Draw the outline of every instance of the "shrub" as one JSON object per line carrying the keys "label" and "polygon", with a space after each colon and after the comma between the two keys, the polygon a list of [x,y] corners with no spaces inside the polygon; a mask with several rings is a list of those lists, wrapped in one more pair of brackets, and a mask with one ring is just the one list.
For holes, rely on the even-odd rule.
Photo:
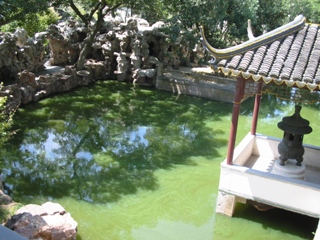
{"label": "shrub", "polygon": [[[11,129],[13,121],[13,112],[10,112],[8,113],[5,108],[5,104],[7,99],[6,97],[1,97],[0,95],[0,148],[5,144],[14,133]],[[0,91],[2,87],[2,83],[0,83]]]}

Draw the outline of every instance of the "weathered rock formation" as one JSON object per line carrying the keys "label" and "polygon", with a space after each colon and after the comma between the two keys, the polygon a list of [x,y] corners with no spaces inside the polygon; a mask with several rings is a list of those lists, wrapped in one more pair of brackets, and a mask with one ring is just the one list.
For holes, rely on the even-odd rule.
{"label": "weathered rock formation", "polygon": [[[192,51],[188,42],[184,42],[182,36],[178,37],[174,42],[170,42],[168,36],[162,32],[163,22],[158,22],[151,26],[143,19],[131,17],[125,23],[116,18],[106,17],[103,25],[96,37],[89,55],[86,60],[84,71],[77,72],[73,67],[80,53],[88,30],[83,24],[70,18],[66,21],[50,26],[46,32],[38,33],[32,38],[28,37],[26,32],[22,29],[18,30],[13,34],[7,33],[0,33],[0,82],[5,82],[4,86],[0,91],[0,97],[6,96],[8,98],[7,105],[9,109],[15,109],[21,104],[25,104],[32,101],[36,101],[53,93],[67,91],[77,86],[86,85],[93,81],[102,79],[134,82],[141,85],[155,86],[157,77],[162,76],[164,67],[176,69],[182,64],[197,63],[198,57],[203,57],[197,45]],[[60,71],[53,73],[49,70],[50,66],[61,66]],[[49,42],[48,46],[43,46],[46,38]]]}
{"label": "weathered rock formation", "polygon": [[[164,24],[160,22],[150,27],[147,22],[137,18],[131,18],[125,23],[113,18],[106,18],[104,24],[96,38],[91,50],[91,54],[87,57],[86,70],[92,72],[95,79],[116,79],[120,81],[133,81],[148,84],[152,84],[157,74],[153,74],[148,76],[144,74],[137,74],[138,71],[149,70],[147,72],[162,73],[156,69],[164,67],[161,63],[164,59],[165,54],[170,46],[166,41],[167,36],[158,29]],[[81,49],[83,45],[83,41],[87,33],[87,29],[78,22],[71,20],[55,25],[51,25],[48,29],[47,37],[49,40],[50,50],[50,65],[67,65],[74,64],[78,58]]]}
{"label": "weathered rock formation", "polygon": [[17,80],[19,72],[26,70],[33,72],[38,72],[44,68],[45,46],[44,48],[45,35],[41,34],[36,34],[34,38],[27,38],[27,33],[22,29],[18,29],[14,34],[6,33],[0,33],[0,81],[5,82],[9,82],[13,80]]}
{"label": "weathered rock formation", "polygon": [[6,223],[6,227],[7,227],[28,239],[59,240],[63,239],[67,240],[71,240],[76,239],[77,233],[77,224],[71,216],[69,212],[68,214],[61,205],[57,203],[48,202],[41,205],[29,204],[19,209],[13,217]]}

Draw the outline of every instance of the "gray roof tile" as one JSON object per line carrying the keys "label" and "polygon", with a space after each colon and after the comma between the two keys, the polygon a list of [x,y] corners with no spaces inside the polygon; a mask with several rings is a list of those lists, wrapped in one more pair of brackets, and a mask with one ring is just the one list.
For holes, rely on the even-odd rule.
{"label": "gray roof tile", "polygon": [[[266,79],[273,78],[275,82],[284,81],[296,81],[303,82],[307,84],[320,84],[320,26],[315,24],[306,24],[299,30],[297,30],[291,34],[282,38],[278,38],[273,41],[269,41],[268,45],[258,46],[254,49],[250,49],[240,54],[238,54],[229,58],[221,59],[216,65],[226,73],[231,69],[235,73],[241,72],[255,75],[255,80],[259,76],[263,77]],[[320,86],[318,88],[320,91]]]}

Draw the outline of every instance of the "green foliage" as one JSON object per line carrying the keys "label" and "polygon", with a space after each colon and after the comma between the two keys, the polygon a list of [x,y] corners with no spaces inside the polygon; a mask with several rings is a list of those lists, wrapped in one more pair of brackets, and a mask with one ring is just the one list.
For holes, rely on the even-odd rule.
{"label": "green foliage", "polygon": [[165,6],[163,1],[155,0],[150,0],[148,5],[144,2],[146,1],[133,1],[135,2],[129,4],[128,7],[132,8],[132,14],[136,15],[140,15],[141,17],[145,19],[151,24],[152,24],[158,21],[165,21],[170,15],[169,11],[168,10]]}
{"label": "green foliage", "polygon": [[24,206],[20,203],[13,203],[15,204],[5,205],[0,205],[0,220],[1,224],[3,224],[9,220],[15,213],[19,208],[23,207]]}
{"label": "green foliage", "polygon": [[312,1],[314,0],[284,0],[280,1],[266,0],[258,0],[258,7],[256,11],[256,17],[251,19],[253,24],[256,36],[260,35],[264,32],[272,30],[282,25],[291,21],[297,16],[301,14],[305,16],[309,22],[316,22],[318,19],[319,8],[317,8],[315,2],[320,0]]}
{"label": "green foliage", "polygon": [[[10,131],[10,129],[12,125],[13,122],[12,121],[13,113],[6,113],[5,109],[6,97],[0,97],[0,148],[5,144],[12,135],[15,132]],[[2,87],[2,82],[0,85],[0,91]]]}
{"label": "green foliage", "polygon": [[302,14],[306,17],[308,22],[319,23],[320,23],[320,1],[318,0],[287,0],[286,3],[288,7],[288,16],[292,19],[296,16],[300,14]]}
{"label": "green foliage", "polygon": [[265,33],[293,20],[298,15],[302,14],[307,18],[309,22],[319,22],[319,0],[283,0],[279,1],[269,0],[252,0],[248,1],[231,0],[227,1],[220,1],[219,5],[221,12],[219,13],[223,20],[222,22],[220,18],[219,22],[229,23],[225,27],[219,29],[225,29],[219,33],[221,33],[220,37],[222,38],[227,45],[242,41],[247,40],[247,19],[251,20],[255,37]]}
{"label": "green foliage", "polygon": [[58,22],[58,21],[61,17],[59,16],[57,12],[55,12],[53,8],[49,8],[45,13],[46,14],[35,13],[31,13],[27,14],[23,20],[19,20],[11,22],[8,24],[1,27],[1,31],[6,32],[14,32],[17,28],[21,28],[25,29],[28,33],[29,36],[33,36],[35,33],[45,31],[50,24],[54,24]]}
{"label": "green foliage", "polygon": [[138,14],[150,22],[151,24],[160,20],[168,22],[172,30],[171,36],[176,35],[178,26],[179,30],[194,30],[196,26],[203,25],[210,33],[208,36],[209,40],[213,41],[215,46],[220,47],[227,46],[247,39],[247,20],[251,18],[254,34],[257,36],[266,31],[269,31],[291,20],[297,15],[302,14],[306,16],[309,22],[319,23],[320,0],[282,0],[278,1],[270,0],[249,0],[245,1],[239,0],[177,0],[173,1],[169,0],[126,0],[122,1],[118,0],[71,0],[67,1],[57,0],[47,1],[49,0],[7,0],[5,1],[0,1],[0,27],[10,22],[13,22],[0,30],[5,31],[13,31],[19,27],[25,28],[30,35],[36,32],[43,31],[48,24],[55,23],[58,19],[57,15],[51,11],[47,11],[49,6],[58,7],[68,11],[73,18],[81,19],[87,26],[93,18],[97,20],[103,15],[107,13],[106,6],[113,12],[119,7],[127,7],[131,9],[133,14]]}
{"label": "green foliage", "polygon": [[14,21],[23,21],[28,14],[42,13],[48,9],[52,1],[44,0],[3,0],[5,1],[0,1],[0,26],[2,26]]}
{"label": "green foliage", "polygon": [[171,23],[172,31],[171,35],[174,36],[177,32],[177,27],[179,24],[179,29],[194,29],[194,26],[204,25],[207,37],[214,47],[226,47],[247,40],[247,23],[249,18],[251,20],[255,37],[265,32],[270,31],[294,19],[297,15],[302,14],[307,17],[309,22],[319,22],[319,12],[320,0],[282,0],[278,1],[270,0],[249,0],[245,1],[239,0],[215,0],[211,1],[195,0],[176,0],[178,1],[163,0],[163,7],[167,13],[168,18],[166,20]]}
{"label": "green foliage", "polygon": [[23,22],[23,23],[22,27],[31,35],[38,32],[45,31],[49,25],[57,23],[58,21],[61,17],[51,8],[49,8],[45,15],[37,14],[33,17],[31,16],[29,20],[27,17],[27,21]]}

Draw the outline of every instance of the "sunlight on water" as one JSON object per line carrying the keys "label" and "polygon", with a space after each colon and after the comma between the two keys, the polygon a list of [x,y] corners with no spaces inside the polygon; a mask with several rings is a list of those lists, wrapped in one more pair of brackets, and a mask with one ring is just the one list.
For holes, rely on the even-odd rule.
{"label": "sunlight on water", "polygon": [[[7,191],[16,201],[39,204],[48,201],[59,202],[72,216],[78,223],[78,240],[172,240],[234,240],[312,239],[317,222],[299,215],[277,209],[261,213],[249,205],[238,204],[234,218],[216,214],[215,209],[219,180],[220,163],[226,157],[232,108],[231,104],[216,102],[149,89],[137,88],[122,83],[108,82],[98,82],[95,86],[79,89],[68,94],[60,95],[20,108],[15,116],[16,126],[20,130],[7,148],[3,150],[0,158]],[[293,114],[294,105],[276,100],[272,97],[265,96],[260,110],[259,133],[281,138],[283,133],[276,127],[282,117]],[[316,126],[320,118],[318,106],[304,106],[300,114],[309,120],[314,131],[303,140],[310,144],[319,142],[320,133]],[[253,100],[249,99],[242,104],[237,139],[237,143],[250,131]]]}
{"label": "sunlight on water", "polygon": [[[198,164],[194,166],[178,166],[168,171],[160,169],[156,174],[159,180],[159,188],[155,191],[140,191],[134,195],[127,196],[118,202],[104,205],[94,205],[84,202],[78,202],[71,198],[65,198],[58,200],[72,215],[75,219],[79,219],[79,234],[83,239],[146,240],[195,240],[202,239],[207,240],[211,239],[218,240],[230,239],[245,240],[249,239],[264,240],[286,239],[291,240],[305,239],[286,232],[285,226],[270,226],[260,219],[256,222],[248,219],[235,217],[231,218],[220,215],[216,215],[214,211],[216,203],[218,164],[206,159],[197,159]],[[244,208],[238,209],[239,213],[246,211],[249,219],[250,214],[262,215],[257,210]],[[274,219],[276,224],[284,224],[276,220]]]}
{"label": "sunlight on water", "polygon": [[86,235],[86,239],[128,239],[196,239],[200,236],[204,237],[200,239],[210,239],[213,233],[214,221],[214,209],[216,194],[215,196],[214,189],[217,184],[213,180],[208,181],[212,175],[216,175],[212,162],[206,159],[202,159],[201,163],[194,166],[175,166],[169,170],[161,170],[157,171],[156,176],[159,181],[159,188],[154,191],[140,191],[136,194],[127,196],[116,203],[112,203],[104,205],[94,205],[83,202],[79,204],[72,199],[68,198],[59,199],[59,202],[70,212],[75,219],[79,218],[83,219],[79,224],[79,234],[90,232],[90,236]]}

